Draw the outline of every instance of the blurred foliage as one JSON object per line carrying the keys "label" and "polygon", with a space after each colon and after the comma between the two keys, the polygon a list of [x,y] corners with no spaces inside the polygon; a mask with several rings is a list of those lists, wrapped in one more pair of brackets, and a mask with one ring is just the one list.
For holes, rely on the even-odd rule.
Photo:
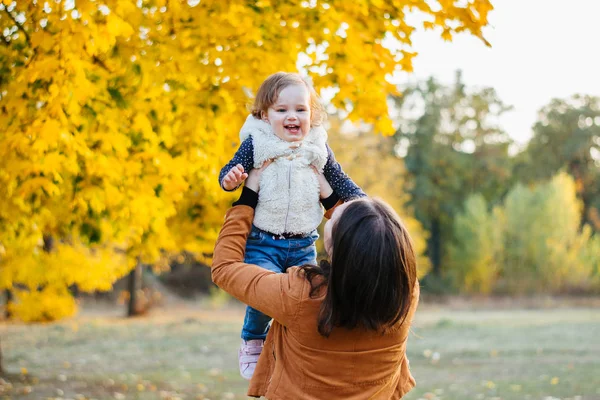
{"label": "blurred foliage", "polygon": [[591,96],[575,95],[566,99],[554,99],[540,110],[538,120],[533,127],[533,136],[526,149],[518,158],[519,162],[516,168],[516,173],[525,182],[533,182],[537,180],[549,178],[561,170],[567,171],[575,180],[577,194],[583,203],[583,214],[582,223],[589,223],[596,232],[600,232],[600,98]]}
{"label": "blurred foliage", "polygon": [[512,141],[498,125],[498,117],[510,110],[491,88],[471,89],[465,87],[459,71],[452,86],[441,85],[432,78],[408,87],[403,97],[394,100],[399,128],[396,137],[398,144],[396,150],[404,159],[407,174],[405,182],[416,217],[429,232],[428,252],[433,268],[432,273],[424,282],[423,289],[438,292],[461,291],[475,293],[543,293],[586,292],[599,290],[600,236],[594,233],[600,225],[598,209],[600,198],[600,99],[588,96],[575,96],[566,100],[555,99],[540,111],[539,120],[533,127],[533,137],[524,151],[514,156],[509,156]]}
{"label": "blurred foliage", "polygon": [[505,258],[502,276],[503,284],[509,292],[557,292],[571,290],[588,290],[598,286],[600,277],[596,273],[600,259],[599,236],[592,237],[592,231],[589,225],[581,226],[582,204],[576,196],[576,185],[574,179],[563,172],[548,182],[529,188],[519,184],[513,188],[507,196],[504,204],[506,217]]}
{"label": "blurred foliage", "polygon": [[395,142],[393,138],[374,135],[371,126],[351,124],[348,120],[344,123],[337,117],[330,117],[329,122],[329,143],[335,154],[338,162],[343,166],[344,170],[369,196],[382,198],[394,208],[411,234],[418,257],[418,276],[422,277],[429,271],[430,267],[429,259],[425,256],[427,234],[419,221],[414,218],[414,211],[407,205],[409,198],[404,189],[406,172],[402,161],[395,153]]}
{"label": "blurred foliage", "polygon": [[467,200],[464,211],[458,214],[454,222],[455,237],[449,248],[452,275],[458,287],[467,292],[488,293],[492,291],[523,294],[540,293],[590,292],[600,290],[600,237],[592,235],[592,230],[589,225],[580,226],[582,206],[576,195],[575,180],[564,172],[547,181],[528,188],[519,183],[511,189],[502,205],[489,211],[485,201],[481,195],[474,195]]}
{"label": "blurred foliage", "polygon": [[489,213],[487,202],[481,194],[470,195],[466,201],[464,210],[457,215],[454,221],[454,237],[448,248],[449,258],[449,274],[453,279],[454,284],[465,292],[489,294],[493,290],[502,267],[504,246],[503,247],[504,226],[502,210],[497,207]]}
{"label": "blurred foliage", "polygon": [[442,275],[442,267],[448,260],[444,251],[445,245],[452,236],[453,219],[469,195],[479,193],[489,202],[497,202],[500,196],[507,191],[511,181],[511,160],[507,151],[512,140],[498,125],[498,117],[510,109],[498,97],[493,88],[468,90],[463,83],[461,73],[457,72],[455,83],[450,86],[443,86],[432,78],[407,87],[404,96],[394,99],[399,128],[395,136],[398,142],[397,151],[403,157],[408,175],[406,179],[410,200],[409,204],[414,210],[417,218],[429,232],[428,253],[433,268],[432,272],[438,277]]}
{"label": "blurred foliage", "polygon": [[[415,52],[410,43],[415,28],[436,29],[445,41],[461,31],[481,38],[491,6],[489,0],[474,0],[460,7],[451,1],[410,0],[395,2],[365,0],[320,2],[221,0],[194,2],[155,0],[8,1],[0,3],[0,190],[0,288],[16,287],[17,314],[32,321],[59,318],[76,309],[66,287],[75,284],[83,290],[100,289],[141,262],[166,268],[168,252],[185,250],[209,256],[231,194],[221,192],[215,178],[238,142],[237,133],[247,112],[243,109],[248,97],[268,75],[279,70],[293,71],[300,64],[318,88],[330,88],[335,107],[354,107],[348,118],[373,123],[377,132],[394,133],[387,111],[387,95],[397,93],[397,88],[385,78],[398,71],[411,71]],[[75,256],[58,246],[43,251],[43,236],[81,252],[79,262],[71,264]],[[59,312],[23,310],[44,304],[43,296],[50,295]],[[99,263],[104,251],[121,253],[127,261]],[[407,16],[416,13],[423,17],[415,26]],[[83,261],[91,253],[93,261]],[[393,45],[384,46],[384,38]]]}

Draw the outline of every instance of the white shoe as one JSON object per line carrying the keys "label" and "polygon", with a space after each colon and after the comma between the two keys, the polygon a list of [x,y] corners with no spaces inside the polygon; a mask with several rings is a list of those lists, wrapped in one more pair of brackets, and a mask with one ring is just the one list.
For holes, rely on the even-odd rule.
{"label": "white shoe", "polygon": [[241,376],[246,380],[250,380],[254,373],[258,360],[263,348],[264,340],[257,339],[247,341],[243,340],[238,353],[239,368]]}

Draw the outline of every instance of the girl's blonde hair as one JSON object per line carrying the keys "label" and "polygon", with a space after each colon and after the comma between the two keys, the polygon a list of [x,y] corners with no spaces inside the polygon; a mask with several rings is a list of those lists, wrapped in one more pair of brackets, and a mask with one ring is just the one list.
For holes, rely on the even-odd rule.
{"label": "girl's blonde hair", "polygon": [[258,119],[262,119],[263,114],[276,102],[281,91],[285,88],[292,85],[304,85],[308,90],[310,98],[311,120],[311,125],[321,125],[326,119],[326,113],[319,97],[312,85],[300,75],[296,73],[277,72],[271,75],[261,84],[251,107],[251,114]]}

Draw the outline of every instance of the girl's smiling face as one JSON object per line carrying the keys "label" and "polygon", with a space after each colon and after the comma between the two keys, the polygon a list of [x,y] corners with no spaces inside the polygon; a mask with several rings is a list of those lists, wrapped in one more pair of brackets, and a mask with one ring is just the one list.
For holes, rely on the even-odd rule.
{"label": "girl's smiling face", "polygon": [[276,101],[272,106],[268,108],[266,115],[263,114],[263,120],[270,123],[276,136],[287,142],[298,142],[303,140],[310,130],[311,113],[310,104],[310,94],[307,88],[303,85],[289,85],[281,90]]}

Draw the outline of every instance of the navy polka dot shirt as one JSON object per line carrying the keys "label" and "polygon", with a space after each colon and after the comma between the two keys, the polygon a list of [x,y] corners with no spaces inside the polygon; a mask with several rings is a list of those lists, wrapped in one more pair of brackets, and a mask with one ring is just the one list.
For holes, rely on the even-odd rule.
{"label": "navy polka dot shirt", "polygon": [[[323,172],[325,177],[338,197],[343,201],[366,196],[360,187],[354,183],[350,177],[344,173],[341,166],[336,160],[333,152],[327,143],[328,158]],[[225,176],[235,165],[240,164],[243,166],[245,173],[254,168],[253,151],[253,145],[252,138],[248,137],[242,143],[231,161],[222,168],[219,175],[219,183],[221,184]]]}

